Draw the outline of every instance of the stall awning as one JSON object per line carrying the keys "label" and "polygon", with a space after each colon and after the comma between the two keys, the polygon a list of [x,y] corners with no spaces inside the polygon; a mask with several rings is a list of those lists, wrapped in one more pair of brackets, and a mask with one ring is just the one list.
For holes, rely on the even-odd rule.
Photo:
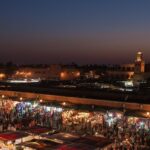
{"label": "stall awning", "polygon": [[133,117],[146,118],[150,118],[150,116],[148,112],[142,111],[136,110],[138,111],[127,110],[124,115],[129,117]]}

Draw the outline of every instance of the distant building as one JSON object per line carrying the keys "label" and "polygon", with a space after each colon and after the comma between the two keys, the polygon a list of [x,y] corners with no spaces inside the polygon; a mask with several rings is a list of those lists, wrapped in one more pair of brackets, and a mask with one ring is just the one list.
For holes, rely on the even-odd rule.
{"label": "distant building", "polygon": [[145,62],[143,58],[143,53],[141,52],[137,52],[136,59],[134,65],[135,65],[134,70],[135,74],[144,73],[145,71]]}
{"label": "distant building", "polygon": [[8,68],[7,67],[0,69],[0,80],[3,80],[7,78],[18,79],[29,79],[52,80],[58,79],[60,80],[64,80],[83,79],[93,79],[100,80],[98,79],[115,80],[127,80],[131,79],[135,82],[140,82],[146,80],[150,77],[150,64],[145,64],[143,53],[139,51],[138,53],[137,51],[136,57],[134,63],[129,64],[117,65],[107,66],[101,65],[103,66],[93,65],[79,66],[75,64],[67,65],[53,65],[47,66],[49,65],[43,66],[29,66],[15,67],[12,71]]}
{"label": "distant building", "polygon": [[66,67],[59,65],[51,65],[47,67],[19,67],[19,69],[15,69],[17,70],[12,74],[11,78],[14,79],[34,79],[49,80],[53,80],[57,79],[62,80],[70,80],[75,79],[80,77],[80,70],[77,69],[73,67],[64,66]]}
{"label": "distant building", "polygon": [[84,78],[89,79],[99,79],[100,77],[100,75],[95,72],[97,71],[93,70],[91,70],[89,71],[84,73]]}
{"label": "distant building", "polygon": [[67,68],[63,68],[60,74],[60,80],[71,80],[80,78],[81,74],[79,69],[73,68],[69,68],[65,67]]}
{"label": "distant building", "polygon": [[139,83],[144,81],[148,79],[149,77],[150,79],[150,65],[149,64],[145,64],[144,58],[143,57],[143,53],[141,52],[137,52],[135,63],[135,67],[134,76],[133,78],[134,82],[138,83],[139,85]]}
{"label": "distant building", "polygon": [[39,79],[44,80],[55,79],[59,79],[59,76],[61,71],[61,67],[58,65],[52,65],[48,67],[22,67],[16,70],[14,74],[12,74],[12,78],[15,79]]}
{"label": "distant building", "polygon": [[107,71],[106,70],[106,75],[109,79],[113,79],[122,80],[129,79],[133,78],[134,74],[134,70],[135,66],[134,64],[125,64],[118,66],[114,66],[110,69]]}
{"label": "distant building", "polygon": [[133,79],[135,82],[145,80],[150,77],[150,66],[149,64],[145,64],[144,57],[143,59],[143,54],[140,50],[138,53],[137,51],[135,62],[131,64],[126,64],[115,66],[114,66],[110,69],[106,71],[106,76],[111,79],[118,79],[122,80]]}

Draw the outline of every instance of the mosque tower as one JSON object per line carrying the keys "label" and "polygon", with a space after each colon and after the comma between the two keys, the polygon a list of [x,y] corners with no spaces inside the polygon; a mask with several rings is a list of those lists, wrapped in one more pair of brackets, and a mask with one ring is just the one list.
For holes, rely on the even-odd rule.
{"label": "mosque tower", "polygon": [[135,64],[135,71],[134,69],[135,73],[136,74],[144,73],[145,71],[145,62],[143,58],[143,53],[140,51],[138,51],[136,55]]}

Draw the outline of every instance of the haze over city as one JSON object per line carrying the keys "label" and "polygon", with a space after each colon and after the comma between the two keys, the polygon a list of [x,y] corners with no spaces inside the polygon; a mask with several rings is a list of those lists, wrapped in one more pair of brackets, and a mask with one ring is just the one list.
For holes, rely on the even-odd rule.
{"label": "haze over city", "polygon": [[135,54],[139,48],[143,50],[145,59],[148,63],[150,59],[150,41],[149,43],[150,33],[149,28],[150,24],[150,20],[149,16],[150,12],[150,1],[142,0],[128,0],[124,1],[116,0],[110,1],[112,0],[77,0],[73,1],[67,0],[45,0],[41,2],[41,0],[24,1],[16,0],[0,0],[0,21],[1,19],[0,28],[0,62],[12,61],[15,63],[68,63],[75,62],[79,64],[120,64],[133,62]]}

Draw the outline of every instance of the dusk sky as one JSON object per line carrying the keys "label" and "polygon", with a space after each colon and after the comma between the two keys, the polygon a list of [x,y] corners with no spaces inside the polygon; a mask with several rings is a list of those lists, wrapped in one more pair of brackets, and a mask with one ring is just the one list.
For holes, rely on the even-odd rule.
{"label": "dusk sky", "polygon": [[135,58],[135,54],[138,49],[143,49],[145,61],[150,62],[150,0],[0,0],[0,62],[5,62],[10,60],[16,63],[66,63],[75,62],[79,64],[91,64],[89,63],[105,64],[114,63],[112,64],[132,63]]}

